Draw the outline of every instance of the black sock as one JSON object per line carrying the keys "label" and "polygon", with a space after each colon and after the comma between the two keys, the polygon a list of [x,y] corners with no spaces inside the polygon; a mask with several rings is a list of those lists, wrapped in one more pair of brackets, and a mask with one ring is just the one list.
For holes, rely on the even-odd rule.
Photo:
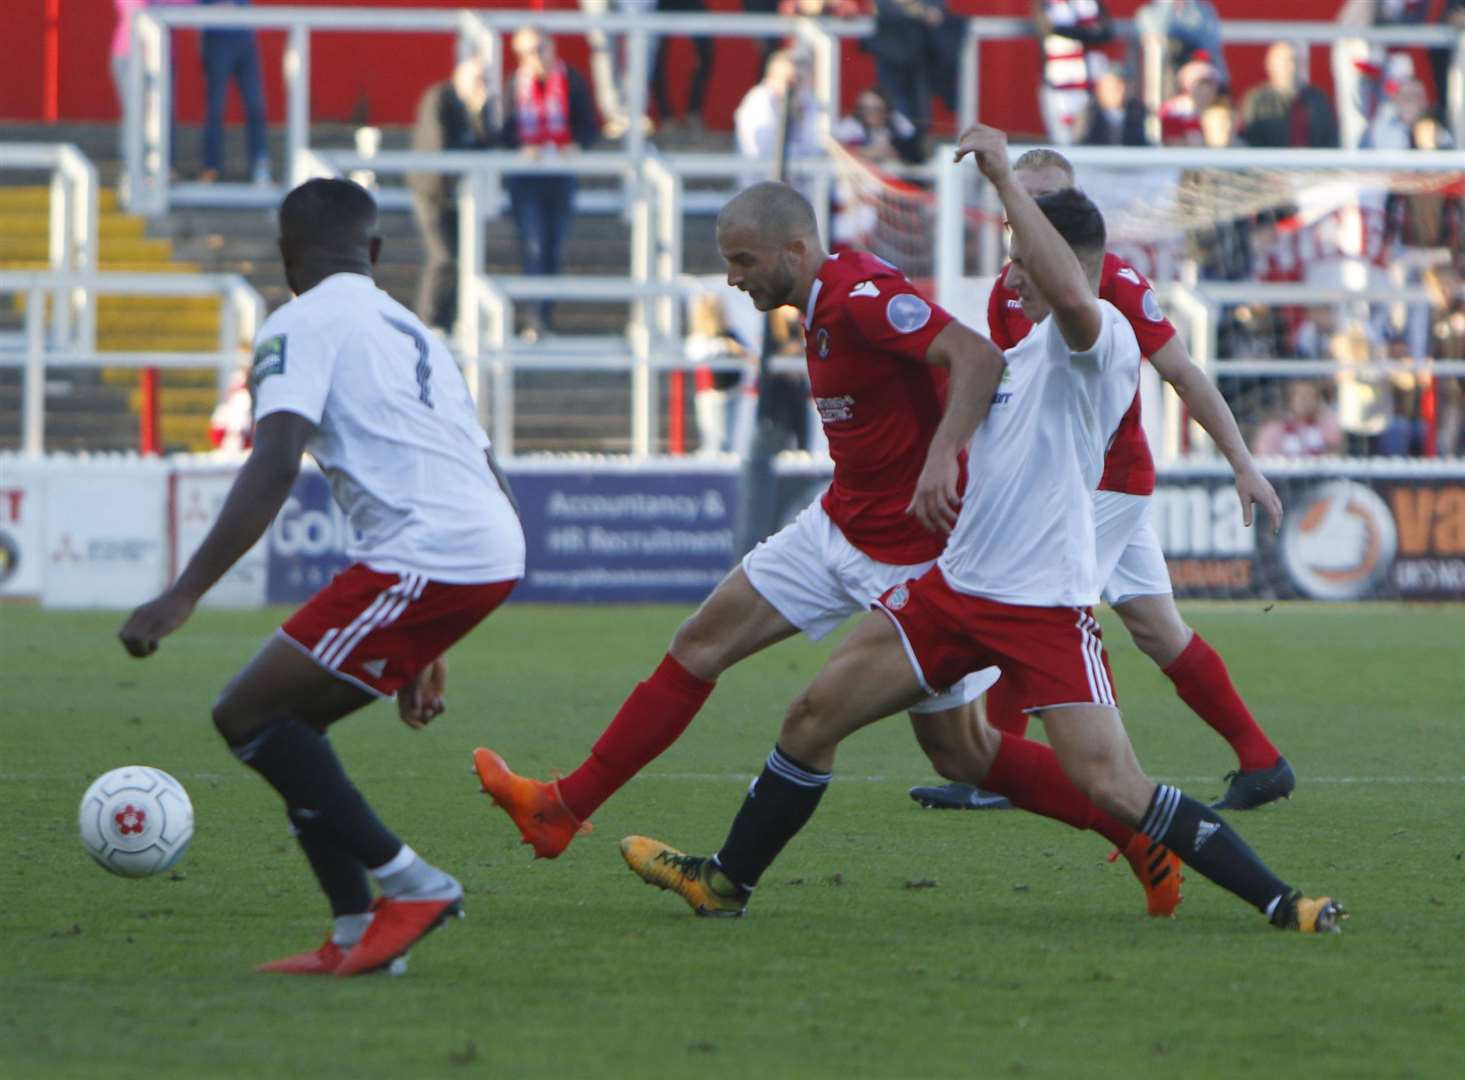
{"label": "black sock", "polygon": [[342,847],[340,840],[326,827],[315,811],[288,807],[287,812],[296,839],[306,856],[322,890],[329,900],[333,916],[363,914],[371,908],[372,892],[365,866]]}
{"label": "black sock", "polygon": [[280,793],[289,809],[315,811],[321,824],[337,839],[341,847],[365,867],[372,868],[386,864],[402,849],[402,842],[382,824],[349,779],[326,738],[314,729],[292,719],[277,719],[243,745],[231,746],[232,753],[258,772]]}
{"label": "black sock", "polygon": [[751,786],[716,859],[718,866],[733,883],[745,889],[751,889],[785,846],[812,816],[827,786],[831,774],[814,772],[792,759],[775,746],[768,758],[764,769]]}
{"label": "black sock", "polygon": [[1220,886],[1254,905],[1265,914],[1272,915],[1278,900],[1291,892],[1217,813],[1173,787],[1159,784],[1138,830],[1169,847],[1181,860]]}

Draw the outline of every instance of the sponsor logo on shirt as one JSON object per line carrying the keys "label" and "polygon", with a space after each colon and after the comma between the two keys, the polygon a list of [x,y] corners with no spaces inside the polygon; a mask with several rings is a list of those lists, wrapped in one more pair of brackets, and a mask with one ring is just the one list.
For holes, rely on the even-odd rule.
{"label": "sponsor logo on shirt", "polygon": [[1008,403],[1014,397],[1011,391],[1000,390],[1000,386],[1010,382],[1012,373],[1010,368],[1005,368],[999,383],[999,390],[994,393],[992,400],[993,405],[1000,405]]}
{"label": "sponsor logo on shirt", "polygon": [[907,605],[909,598],[909,591],[907,585],[901,585],[892,590],[888,595],[885,601],[885,605],[889,610],[896,611],[903,609]]}
{"label": "sponsor logo on shirt", "polygon": [[855,285],[850,291],[849,296],[853,298],[865,296],[872,297],[878,297],[880,293],[878,288],[872,281],[866,280]]}
{"label": "sponsor logo on shirt", "polygon": [[893,296],[887,306],[886,313],[888,322],[897,331],[903,333],[911,333],[919,330],[927,324],[931,315],[931,308],[921,297],[909,293]]}
{"label": "sponsor logo on shirt", "polygon": [[850,420],[853,416],[854,397],[848,395],[842,395],[835,397],[814,399],[822,423],[828,424]]}
{"label": "sponsor logo on shirt", "polygon": [[266,378],[273,375],[286,373],[286,334],[279,334],[263,340],[256,349],[253,360],[252,379],[256,387]]}
{"label": "sponsor logo on shirt", "polygon": [[1146,290],[1141,304],[1144,315],[1152,322],[1161,322],[1164,318],[1160,305],[1152,290]]}
{"label": "sponsor logo on shirt", "polygon": [[1011,298],[1006,301],[1006,306],[1008,310],[1021,310],[1022,306],[1020,299],[1015,298]]}
{"label": "sponsor logo on shirt", "polygon": [[817,355],[822,359],[828,356],[830,345],[830,338],[827,328],[821,327],[817,330],[815,339]]}
{"label": "sponsor logo on shirt", "polygon": [[1138,273],[1131,268],[1126,267],[1117,271],[1116,276],[1131,283],[1136,285],[1140,284],[1140,279]]}

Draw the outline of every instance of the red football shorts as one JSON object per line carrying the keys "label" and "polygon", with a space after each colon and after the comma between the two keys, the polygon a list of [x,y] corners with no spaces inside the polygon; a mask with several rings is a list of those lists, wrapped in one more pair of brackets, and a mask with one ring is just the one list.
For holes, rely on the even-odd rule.
{"label": "red football shorts", "polygon": [[345,569],[285,622],[280,633],[328,670],[378,696],[392,696],[508,598],[518,579],[482,584],[450,584],[430,580],[420,574],[381,573],[357,563]]}
{"label": "red football shorts", "polygon": [[950,587],[937,565],[918,578],[889,590],[873,605],[895,623],[918,678],[929,692],[938,692],[973,671],[996,665],[1011,685],[1024,711],[1077,704],[1118,705],[1099,627],[1089,608],[1017,606],[957,592]]}

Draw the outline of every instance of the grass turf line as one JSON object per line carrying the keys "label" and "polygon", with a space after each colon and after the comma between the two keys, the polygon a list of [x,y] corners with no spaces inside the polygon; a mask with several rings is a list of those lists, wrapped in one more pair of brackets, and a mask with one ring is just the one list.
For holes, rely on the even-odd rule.
{"label": "grass turf line", "polygon": [[[1186,613],[1227,660],[1243,693],[1300,774],[1292,802],[1231,820],[1286,879],[1344,897],[1356,913],[1342,936],[1317,940],[1272,933],[1259,916],[1192,873],[1177,921],[1147,921],[1138,886],[1100,840],[1026,815],[920,812],[904,789],[932,779],[901,718],[865,730],[843,747],[835,774],[884,779],[834,784],[814,820],[772,869],[741,922],[695,920],[679,900],[636,882],[614,849],[620,835],[641,831],[699,853],[716,848],[743,793],[736,777],[758,769],[785,706],[829,650],[794,640],[729,672],[685,738],[596,816],[597,831],[553,863],[535,862],[469,775],[469,750],[484,741],[534,775],[574,767],[629,688],[653,667],[683,608],[508,608],[450,653],[449,712],[424,733],[409,733],[382,704],[344,722],[334,736],[349,770],[390,825],[465,882],[469,916],[426,941],[403,979],[295,980],[252,975],[255,963],[319,943],[329,917],[269,788],[230,757],[207,721],[213,695],[279,621],[281,612],[204,613],[146,663],[129,660],[113,637],[120,615],[0,610],[7,662],[0,673],[4,882],[0,914],[0,1073],[8,1077],[637,1076],[700,1069],[765,1077],[1030,1076],[1452,1076],[1465,1049],[1465,851],[1459,642],[1465,639],[1465,608],[1195,606]],[[183,777],[197,808],[197,836],[176,880],[111,878],[89,862],[75,838],[75,805],[92,776],[128,762],[154,764]],[[1140,758],[1155,776],[1216,775],[1190,793],[1213,798],[1235,760],[1105,614],[1118,689]],[[1308,778],[1421,778],[1422,783],[1308,783]]]}

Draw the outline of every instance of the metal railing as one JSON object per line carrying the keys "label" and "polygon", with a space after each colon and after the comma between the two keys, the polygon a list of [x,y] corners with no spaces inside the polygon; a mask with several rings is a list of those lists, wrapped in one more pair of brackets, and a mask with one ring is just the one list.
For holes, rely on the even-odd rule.
{"label": "metal railing", "polygon": [[[24,346],[20,351],[0,350],[0,366],[22,366],[22,452],[35,456],[44,453],[46,371],[50,368],[125,367],[141,369],[214,366],[218,371],[221,391],[240,362],[240,344],[252,341],[265,316],[263,299],[242,276],[231,274],[203,274],[191,275],[103,272],[81,273],[0,271],[0,292],[26,295]],[[97,295],[198,297],[215,295],[221,301],[217,351],[208,352],[97,352],[94,341],[85,345],[48,346],[46,329],[47,297],[60,291],[86,293],[88,308],[95,311]]]}
{"label": "metal railing", "polygon": [[[84,275],[97,271],[99,246],[98,236],[99,194],[97,171],[91,161],[73,144],[21,142],[5,144],[0,170],[49,171],[49,226],[48,265],[57,274]],[[57,287],[48,298],[53,307],[52,344],[64,348],[91,348],[95,337],[95,312],[84,291]]]}

